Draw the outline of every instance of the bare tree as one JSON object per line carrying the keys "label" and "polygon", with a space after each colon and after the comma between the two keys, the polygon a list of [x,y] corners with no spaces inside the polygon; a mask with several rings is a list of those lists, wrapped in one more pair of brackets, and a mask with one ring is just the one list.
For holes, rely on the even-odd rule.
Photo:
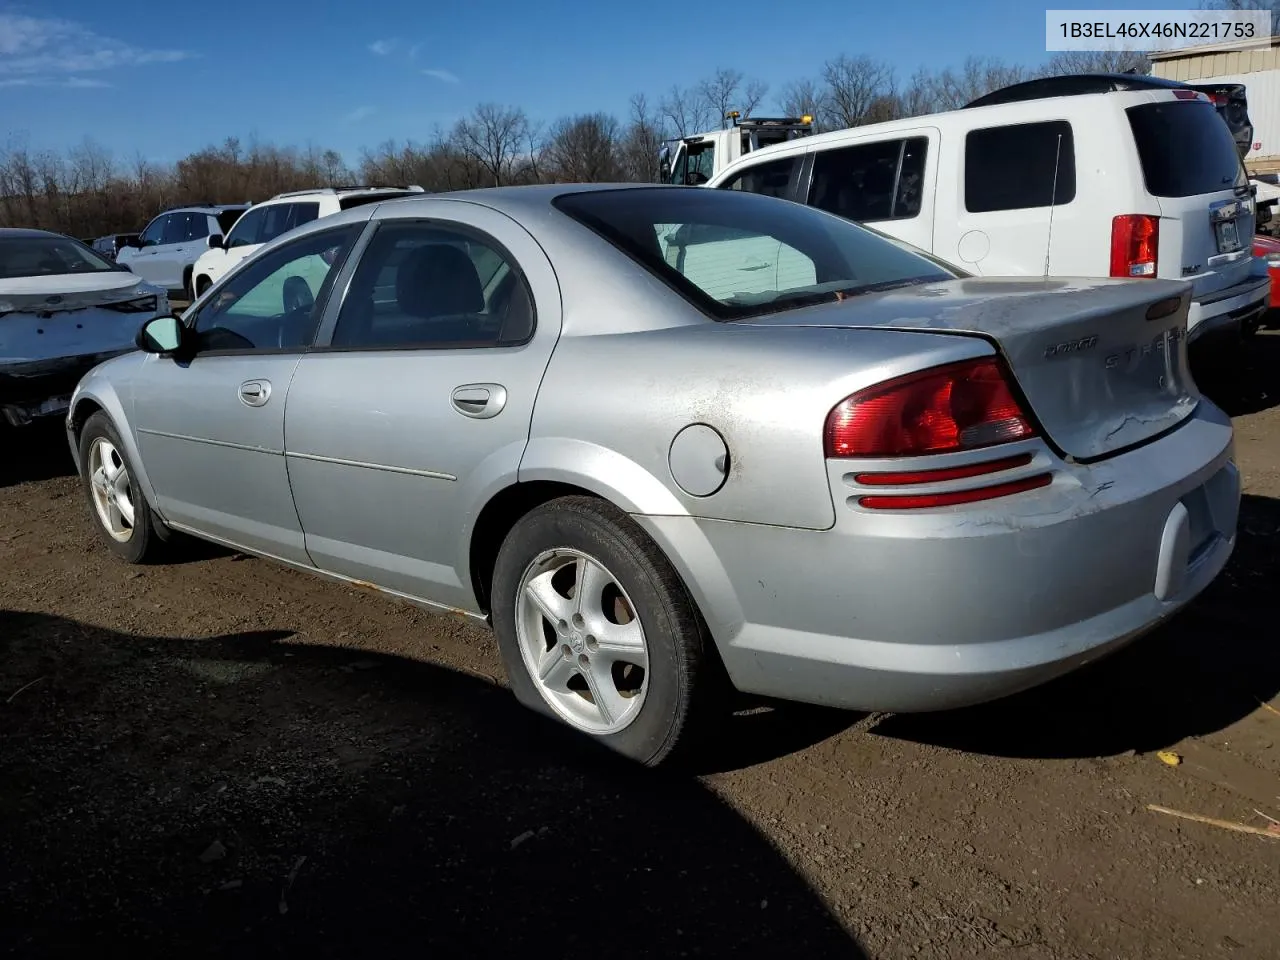
{"label": "bare tree", "polygon": [[829,113],[828,95],[821,83],[812,79],[804,79],[788,83],[783,89],[780,104],[783,112],[786,116],[799,117],[807,115],[815,118],[815,127],[820,126]]}
{"label": "bare tree", "polygon": [[697,87],[697,95],[703,102],[707,111],[722,127],[727,113],[736,109],[743,118],[750,117],[763,100],[768,91],[768,84],[756,79],[746,80],[741,71],[729,68],[720,68],[712,76],[701,81]]}
{"label": "bare tree", "polygon": [[707,103],[697,90],[683,89],[674,84],[661,102],[659,108],[662,118],[673,131],[676,136],[682,137],[705,130],[709,127]]}
{"label": "bare tree", "polygon": [[664,137],[660,119],[650,112],[647,99],[642,93],[631,97],[630,123],[619,146],[619,158],[620,172],[623,179],[639,182],[653,183],[659,180],[659,169],[658,156]]}
{"label": "bare tree", "polygon": [[1103,51],[1064,51],[1054,54],[1047,63],[1042,72],[1046,76],[1069,74],[1102,73],[1124,73],[1131,72],[1143,75],[1151,73],[1151,61],[1146,53],[1137,51],[1113,50]]}
{"label": "bare tree", "polygon": [[546,148],[548,171],[558,182],[591,182],[614,181],[621,179],[618,151],[620,135],[617,119],[602,112],[561,119],[551,129]]}
{"label": "bare tree", "polygon": [[478,105],[470,116],[459,121],[454,129],[454,139],[461,151],[480,165],[490,185],[498,186],[512,182],[517,167],[521,159],[529,124],[526,114],[521,108],[500,106],[492,102]]}
{"label": "bare tree", "polygon": [[872,105],[893,91],[893,72],[888,65],[865,56],[853,58],[842,55],[824,64],[822,75],[827,95],[825,104],[826,122],[837,128],[853,127],[867,122]]}
{"label": "bare tree", "polygon": [[946,68],[936,78],[936,92],[935,109],[942,110],[958,109],[973,100],[994,90],[1031,78],[1031,72],[1022,66],[1005,64],[997,58],[969,57],[959,72]]}

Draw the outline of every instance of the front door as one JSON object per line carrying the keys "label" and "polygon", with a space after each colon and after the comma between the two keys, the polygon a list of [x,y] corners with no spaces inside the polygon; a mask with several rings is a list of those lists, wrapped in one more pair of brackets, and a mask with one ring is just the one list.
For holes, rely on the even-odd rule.
{"label": "front door", "polygon": [[326,282],[363,226],[350,224],[306,235],[268,254],[215,291],[200,309],[183,320],[195,330],[195,355],[179,359],[152,356],[144,363],[134,387],[134,418],[140,451],[156,495],[159,512],[170,523],[250,550],[306,564],[301,528],[292,501],[284,452],[285,403],[291,378],[301,356],[312,343],[330,284]]}
{"label": "front door", "polygon": [[286,419],[287,456],[293,492],[309,555],[320,568],[450,607],[474,609],[466,534],[479,508],[516,472],[528,437],[536,392],[560,330],[560,293],[550,262],[532,237],[509,218],[477,205],[446,201],[414,201],[411,217],[394,203],[379,208],[376,228],[354,271],[342,307],[320,332],[316,349],[304,356],[294,376]]}
{"label": "front door", "polygon": [[118,262],[124,263],[134,273],[148,282],[160,284],[160,277],[163,270],[162,261],[157,259],[172,215],[163,214],[153,219],[140,234],[138,247],[129,249],[127,255],[123,257],[117,256]]}

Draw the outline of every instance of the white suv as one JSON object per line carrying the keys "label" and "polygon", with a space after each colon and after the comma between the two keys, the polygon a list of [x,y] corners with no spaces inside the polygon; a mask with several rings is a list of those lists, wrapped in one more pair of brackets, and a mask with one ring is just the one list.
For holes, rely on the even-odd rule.
{"label": "white suv", "polygon": [[356,186],[352,187],[312,189],[279,194],[250,208],[239,217],[226,235],[211,238],[208,250],[196,261],[192,273],[194,279],[193,294],[198,298],[212,284],[261,247],[287,231],[308,222],[366,203],[425,193],[423,187]]}
{"label": "white suv", "polygon": [[227,204],[191,205],[165,210],[150,221],[136,240],[126,241],[117,254],[116,261],[144,280],[166,290],[173,296],[190,296],[192,267],[202,253],[208,249],[213,238],[221,236],[250,204]]}
{"label": "white suv", "polygon": [[802,202],[869,225],[977,276],[1014,275],[1185,279],[1192,285],[1188,341],[1215,329],[1251,333],[1267,307],[1270,282],[1263,262],[1254,260],[1255,200],[1232,135],[1206,94],[1172,81],[1129,74],[1046,78],[998,90],[959,110],[852,128],[763,148],[728,166],[702,188],[749,190]]}

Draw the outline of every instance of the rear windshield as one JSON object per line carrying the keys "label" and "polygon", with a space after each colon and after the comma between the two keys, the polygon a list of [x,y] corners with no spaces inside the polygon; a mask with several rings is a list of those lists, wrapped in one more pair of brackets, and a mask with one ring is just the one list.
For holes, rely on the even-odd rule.
{"label": "rear windshield", "polygon": [[384,191],[385,192],[349,195],[340,198],[339,203],[340,209],[344,210],[370,203],[408,196],[421,196],[417,191],[402,191],[398,192]]}
{"label": "rear windshield", "polygon": [[0,237],[0,279],[8,279],[83,273],[103,272],[117,270],[115,266],[86,245],[69,238],[36,236],[32,237]]}
{"label": "rear windshield", "polygon": [[734,320],[901,286],[952,279],[959,275],[916,249],[844,219],[801,204],[746,192],[668,186],[661,187],[577,192],[558,196],[554,205],[622,250],[705,312],[720,320]]}
{"label": "rear windshield", "polygon": [[1183,197],[1220,192],[1224,190],[1247,187],[1248,181],[1231,132],[1212,104],[1204,101],[1175,100],[1130,107],[1127,112],[1139,154],[1147,191],[1156,197]]}

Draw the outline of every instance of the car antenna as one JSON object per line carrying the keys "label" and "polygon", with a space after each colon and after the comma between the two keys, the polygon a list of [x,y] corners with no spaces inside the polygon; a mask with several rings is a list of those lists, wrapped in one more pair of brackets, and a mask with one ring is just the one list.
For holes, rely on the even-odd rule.
{"label": "car antenna", "polygon": [[1044,278],[1047,279],[1049,271],[1053,221],[1056,204],[1056,188],[1059,169],[1062,135],[1058,134],[1055,156],[1055,162],[1052,183],[1048,224],[1048,232],[1046,244],[1046,252],[1044,264]]}

